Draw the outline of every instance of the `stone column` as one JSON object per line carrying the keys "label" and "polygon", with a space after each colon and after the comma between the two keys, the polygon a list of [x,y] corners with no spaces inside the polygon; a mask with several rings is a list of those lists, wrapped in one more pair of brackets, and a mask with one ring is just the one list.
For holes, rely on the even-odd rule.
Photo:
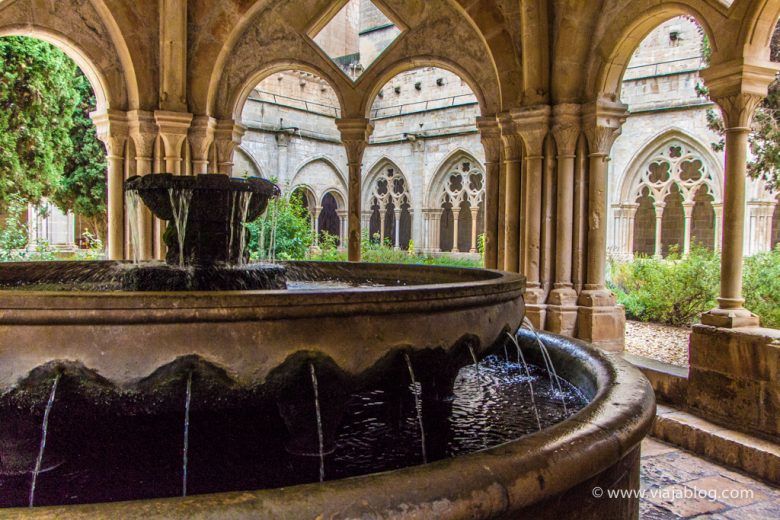
{"label": "stone column", "polygon": [[665,202],[654,202],[655,216],[655,233],[654,256],[656,258],[662,258],[662,219],[665,206]]}
{"label": "stone column", "polygon": [[555,282],[548,298],[546,329],[552,332],[573,336],[576,332],[577,316],[577,294],[573,287],[572,278],[574,189],[575,185],[575,163],[577,142],[581,131],[581,110],[578,104],[561,104],[553,107],[553,121],[552,132],[557,149],[557,190],[555,256]]}
{"label": "stone column", "polygon": [[409,209],[411,217],[411,237],[414,243],[414,249],[418,251],[422,250],[424,243],[424,226],[422,218],[418,218],[423,212],[423,208],[425,192],[426,145],[425,139],[421,137],[410,134],[407,137],[411,149],[412,161],[419,169],[419,174],[410,176],[408,180],[410,184],[409,188],[411,209]]}
{"label": "stone column", "polygon": [[216,120],[208,116],[200,116],[193,117],[191,128],[189,130],[189,140],[192,150],[192,168],[193,174],[205,174],[209,172],[209,153],[211,146],[214,141],[214,136],[216,128]]}
{"label": "stone column", "polygon": [[471,246],[469,252],[473,254],[478,252],[477,245],[477,225],[479,206],[474,206],[470,208],[471,214]]}
{"label": "stone column", "polygon": [[339,248],[343,249],[345,245],[347,233],[347,210],[338,210],[337,213],[339,220]]}
{"label": "stone column", "polygon": [[504,154],[503,155],[504,197],[504,224],[503,228],[504,240],[503,249],[504,257],[503,270],[511,272],[520,272],[520,232],[521,218],[520,203],[522,140],[516,129],[510,114],[502,114],[499,121]]}
{"label": "stone column", "polygon": [[440,232],[441,234],[441,219],[443,211],[440,207],[438,210],[434,210],[433,217],[433,227],[434,225],[433,233],[434,238],[433,241],[433,251],[437,253],[441,251]]}
{"label": "stone column", "polygon": [[714,223],[714,251],[721,251],[722,225],[723,203],[713,203]]}
{"label": "stone column", "polygon": [[[367,234],[370,233],[370,227],[371,211],[363,211],[361,215],[361,230],[365,230]],[[346,226],[347,224],[347,229],[344,236],[344,241],[342,245],[344,247],[346,247],[348,234],[348,212],[346,215],[347,221]],[[371,240],[372,236],[368,236],[368,239]]]}
{"label": "stone column", "polygon": [[237,123],[231,119],[218,121],[216,127],[214,136],[217,158],[217,169],[219,173],[231,176],[233,173],[233,167],[234,163],[233,158],[235,149],[241,142],[243,137],[246,132],[246,127]]}
{"label": "stone column", "polygon": [[373,128],[367,118],[343,118],[335,121],[340,132],[342,141],[346,150],[349,173],[348,182],[348,207],[349,216],[348,261],[360,261],[361,255],[361,192],[362,178],[361,174],[362,158]]}
{"label": "stone column", "polygon": [[729,328],[759,325],[758,317],[745,308],[742,293],[742,268],[744,244],[746,188],[746,172],[748,148],[748,140],[752,118],[756,108],[767,93],[767,88],[776,75],[776,66],[768,63],[751,63],[747,59],[736,63],[730,62],[709,67],[702,72],[701,76],[709,90],[710,96],[721,108],[725,130],[725,172],[722,231],[721,280],[718,307],[702,315],[702,324]]}
{"label": "stone column", "polygon": [[499,186],[501,173],[501,132],[496,116],[477,117],[477,125],[485,152],[485,224],[484,263],[486,268],[493,269],[499,268],[498,261],[498,249],[504,245],[498,242],[499,234],[499,198],[501,194]]}
{"label": "stone column", "polygon": [[638,208],[638,204],[631,204],[627,206],[627,227],[628,225],[627,234],[628,235],[627,242],[627,251],[626,251],[628,259],[633,259],[634,237],[635,218]]}
{"label": "stone column", "polygon": [[524,144],[524,168],[521,185],[522,202],[521,206],[520,253],[520,271],[526,275],[526,290],[525,297],[527,318],[539,329],[544,328],[546,308],[545,297],[540,278],[542,227],[542,195],[544,159],[544,141],[549,131],[550,107],[545,105],[512,111],[512,119],[516,130]]}
{"label": "stone column", "polygon": [[[134,143],[136,156],[136,174],[142,176],[152,173],[153,166],[155,141],[158,134],[158,128],[153,112],[133,111],[128,113],[129,123],[129,134]],[[149,260],[154,258],[154,245],[153,216],[145,205],[141,204],[138,209],[139,253],[139,260]]]}
{"label": "stone column", "polygon": [[284,132],[275,134],[275,139],[277,146],[277,173],[280,185],[289,186],[292,180],[289,175],[289,152],[290,134]]}
{"label": "stone column", "polygon": [[621,127],[627,116],[627,108],[624,104],[601,99],[583,107],[583,129],[588,140],[589,155],[588,213],[586,282],[578,300],[580,307],[578,315],[577,337],[592,342],[606,349],[619,351],[623,350],[625,338],[625,313],[623,307],[616,305],[615,296],[606,288],[605,281],[606,270],[607,182],[609,153],[614,142],[620,133]]}
{"label": "stone column", "polygon": [[459,224],[459,218],[460,210],[459,206],[456,208],[453,202],[452,214],[453,218],[453,243],[452,247],[451,252],[455,253],[459,252],[458,244]]}
{"label": "stone column", "polygon": [[400,247],[400,225],[401,209],[396,207],[394,209],[394,249],[399,251]]}
{"label": "stone column", "polygon": [[380,245],[384,244],[386,225],[386,208],[381,203],[379,206],[380,227],[379,231],[380,239]]}
{"label": "stone column", "polygon": [[691,222],[694,206],[694,202],[683,203],[684,215],[684,231],[683,254],[688,255],[690,251],[691,243]]}
{"label": "stone column", "polygon": [[323,207],[315,206],[313,210],[313,234],[314,232],[313,240],[313,244],[315,247],[319,245],[319,233],[320,231],[319,218],[321,214],[322,208]]}
{"label": "stone column", "polygon": [[125,226],[124,181],[124,153],[129,131],[128,117],[125,112],[109,110],[105,112],[91,114],[92,119],[96,126],[98,138],[103,142],[106,148],[107,156],[107,256],[108,260],[120,260],[126,258],[124,247],[125,241],[124,230]]}

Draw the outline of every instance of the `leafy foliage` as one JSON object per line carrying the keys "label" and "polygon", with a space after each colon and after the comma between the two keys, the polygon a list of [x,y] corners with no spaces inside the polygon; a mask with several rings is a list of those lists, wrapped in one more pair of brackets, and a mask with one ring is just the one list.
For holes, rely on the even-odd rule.
{"label": "leafy foliage", "polygon": [[[663,323],[678,326],[689,325],[695,322],[700,314],[716,306],[716,298],[719,292],[720,257],[718,253],[699,247],[693,247],[689,255],[683,257],[675,251],[664,259],[649,257],[640,257],[630,262],[610,261],[609,286],[616,294],[619,302],[625,306],[627,316],[633,319]],[[745,306],[760,316],[762,325],[768,327],[780,327],[780,247],[774,251],[758,254],[745,260],[743,279],[743,293],[746,300]]]}
{"label": "leafy foliage", "polygon": [[72,210],[91,222],[92,233],[98,237],[105,236],[106,194],[106,154],[102,143],[98,140],[95,126],[88,114],[96,108],[95,96],[87,79],[78,69],[73,80],[79,96],[79,103],[74,112],[70,137],[73,144],[73,151],[67,158],[63,172],[52,201],[64,210]]}
{"label": "leafy foliage", "polygon": [[[749,137],[749,144],[752,157],[748,163],[747,171],[749,176],[755,179],[763,178],[774,191],[780,191],[780,79],[776,78],[768,87],[768,94],[757,109],[752,122],[752,131]],[[714,151],[723,151],[725,147],[725,127],[720,114],[714,110],[708,110],[706,115],[708,128],[722,137],[711,145]],[[775,29],[770,45],[771,61],[780,61],[780,23]],[[704,97],[708,95],[708,90],[700,84],[697,88],[698,94]]]}
{"label": "leafy foliage", "polygon": [[72,82],[78,67],[63,53],[47,43],[23,37],[0,38],[0,211],[4,210],[13,195],[36,204],[44,197],[52,195],[59,183],[67,158],[73,150],[70,131],[73,126],[73,116],[78,104],[79,94]]}
{"label": "leafy foliage", "polygon": [[271,200],[265,213],[254,221],[247,224],[250,234],[249,249],[252,260],[263,260],[271,257],[271,238],[274,221],[276,221],[276,230],[273,251],[275,259],[282,260],[303,259],[312,243],[311,226],[308,213],[301,199],[296,193],[288,197]]}

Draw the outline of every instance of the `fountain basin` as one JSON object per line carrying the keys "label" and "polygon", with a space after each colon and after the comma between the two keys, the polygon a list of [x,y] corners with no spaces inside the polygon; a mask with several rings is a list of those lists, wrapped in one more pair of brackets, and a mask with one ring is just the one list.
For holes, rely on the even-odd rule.
{"label": "fountain basin", "polygon": [[[406,518],[476,519],[499,518],[638,518],[638,497],[605,498],[608,490],[637,489],[639,484],[639,444],[651,426],[655,410],[654,396],[648,381],[636,370],[616,355],[601,351],[582,342],[548,334],[541,334],[560,375],[576,385],[590,400],[589,404],[569,419],[538,432],[484,451],[406,469],[341,480],[269,490],[222,493],[182,498],[6,511],[12,516],[22,518],[162,518],[197,516],[201,518]],[[540,363],[541,358],[531,333],[521,332],[520,342],[528,357]]]}
{"label": "fountain basin", "polygon": [[[289,284],[305,281],[335,281],[360,287],[304,290],[152,292],[54,290],[41,291],[24,283],[55,281],[74,264],[8,264],[5,275],[18,289],[0,291],[0,392],[8,390],[35,368],[54,360],[77,361],[118,386],[131,385],[179,357],[195,355],[226,370],[242,385],[262,383],[270,371],[300,349],[321,352],[349,374],[360,374],[376,364],[389,350],[403,348],[448,350],[465,341],[479,354],[493,345],[507,331],[517,329],[523,315],[523,278],[518,275],[482,270],[400,265],[299,262],[284,263]],[[76,266],[87,274],[79,279],[88,287],[97,284],[88,277],[99,278],[117,268],[114,262],[85,262]]]}

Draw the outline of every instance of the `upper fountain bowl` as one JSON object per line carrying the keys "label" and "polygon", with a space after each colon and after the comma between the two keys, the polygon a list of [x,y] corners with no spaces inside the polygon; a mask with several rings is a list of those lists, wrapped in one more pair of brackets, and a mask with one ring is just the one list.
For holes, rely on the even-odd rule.
{"label": "upper fountain bowl", "polygon": [[[156,217],[169,222],[163,239],[168,247],[166,262],[170,265],[209,266],[222,263],[234,265],[246,263],[249,257],[247,234],[244,224],[255,219],[264,212],[270,199],[280,195],[279,187],[262,177],[234,178],[220,174],[202,174],[194,176],[179,176],[166,173],[130,177],[125,182],[125,193],[136,194]],[[184,236],[179,240],[180,229]]]}

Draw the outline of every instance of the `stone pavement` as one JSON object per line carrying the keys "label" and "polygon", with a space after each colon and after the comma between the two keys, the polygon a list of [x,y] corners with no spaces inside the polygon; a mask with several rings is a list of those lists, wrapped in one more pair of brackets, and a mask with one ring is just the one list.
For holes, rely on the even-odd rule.
{"label": "stone pavement", "polygon": [[699,518],[737,520],[766,519],[780,519],[780,488],[771,486],[701,458],[691,453],[648,437],[642,445],[641,488],[644,492],[640,507],[640,519],[645,520],[655,520]]}

